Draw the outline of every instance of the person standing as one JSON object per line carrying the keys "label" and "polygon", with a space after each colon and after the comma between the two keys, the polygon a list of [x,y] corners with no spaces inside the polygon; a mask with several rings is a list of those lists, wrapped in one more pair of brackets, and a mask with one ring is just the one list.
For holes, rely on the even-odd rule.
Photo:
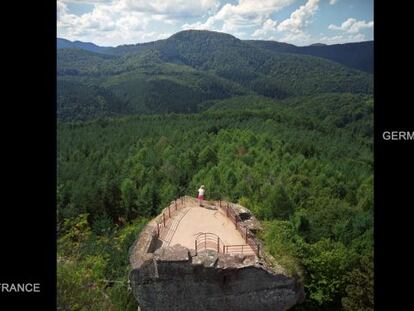
{"label": "person standing", "polygon": [[203,206],[202,203],[202,201],[204,201],[205,190],[205,186],[203,185],[202,184],[198,190],[198,196],[199,206]]}

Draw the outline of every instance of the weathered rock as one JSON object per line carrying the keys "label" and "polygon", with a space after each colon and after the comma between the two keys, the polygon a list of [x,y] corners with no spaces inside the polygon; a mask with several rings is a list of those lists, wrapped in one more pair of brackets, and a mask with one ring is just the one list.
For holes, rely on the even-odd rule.
{"label": "weathered rock", "polygon": [[238,204],[231,203],[231,206],[236,213],[237,214],[238,214],[240,218],[243,222],[244,226],[254,233],[259,231],[263,229],[263,228],[261,224],[255,217],[249,209]]}
{"label": "weathered rock", "polygon": [[161,261],[165,261],[176,262],[185,261],[185,262],[189,261],[190,255],[189,250],[181,245],[178,244],[172,247],[161,248],[155,251],[154,254],[156,260]]}
{"label": "weathered rock", "polygon": [[[142,311],[185,310],[267,310],[287,310],[304,299],[303,285],[295,278],[288,275],[283,268],[277,265],[268,265],[265,261],[254,256],[224,254],[209,250],[196,252],[177,244],[169,247],[162,247],[153,233],[157,219],[155,219],[142,231],[132,250],[130,260],[132,268],[129,276],[133,291]],[[253,216],[245,217],[246,221],[258,222]]]}
{"label": "weathered rock", "polygon": [[202,265],[205,267],[215,267],[217,264],[218,260],[218,256],[217,252],[209,250],[204,251],[198,252],[198,254],[192,258],[192,263],[196,265]]}

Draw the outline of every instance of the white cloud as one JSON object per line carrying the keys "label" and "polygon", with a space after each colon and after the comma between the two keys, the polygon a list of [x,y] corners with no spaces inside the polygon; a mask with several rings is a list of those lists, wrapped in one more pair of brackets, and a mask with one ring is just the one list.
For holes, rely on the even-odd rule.
{"label": "white cloud", "polygon": [[293,44],[300,46],[308,45],[315,42],[314,38],[309,34],[305,32],[301,31],[303,32],[292,33],[288,33],[283,36],[280,40],[282,42]]}
{"label": "white cloud", "polygon": [[[315,42],[308,32],[308,28],[319,8],[320,0],[308,0],[302,5],[293,10],[289,17],[281,21],[275,20],[275,13],[289,7],[299,0],[238,0],[231,2],[227,0],[63,0],[57,0],[57,24],[58,36],[72,40],[91,41],[100,45],[117,45],[151,41],[167,37],[181,29],[201,29],[219,31],[229,33],[242,39],[247,38],[283,41],[295,44],[302,45]],[[360,21],[350,18],[338,26],[333,24],[329,26],[330,30],[340,31],[342,36],[326,37],[326,41],[347,40],[350,34],[355,39],[362,29],[373,28],[373,22]],[[329,0],[329,4],[335,4],[338,0]],[[87,3],[89,6],[80,6]]]}
{"label": "white cloud", "polygon": [[284,31],[298,34],[302,32],[305,27],[311,22],[311,17],[315,14],[318,9],[319,0],[308,0],[305,5],[300,6],[297,10],[292,13],[289,18],[281,22],[278,26],[278,30],[283,32]]}
{"label": "white cloud", "polygon": [[360,31],[368,29],[373,29],[373,21],[359,21],[354,18],[348,18],[339,26],[333,24],[329,25],[328,29],[342,32],[342,35],[339,35],[331,37],[326,36],[321,38],[322,42],[332,44],[337,43],[358,42],[366,40],[365,35]]}
{"label": "white cloud", "polygon": [[278,22],[269,18],[263,23],[262,27],[257,29],[252,33],[252,37],[256,38],[257,39],[267,39],[274,38],[273,34],[274,34],[277,28],[276,27],[278,23]]}
{"label": "white cloud", "polygon": [[[58,0],[57,5],[57,22],[58,36],[73,40],[91,41],[97,44],[106,45],[113,45],[142,42],[155,40],[167,37],[173,33],[168,31],[171,25],[176,25],[179,20],[191,17],[200,17],[215,13],[219,5],[219,0],[194,0],[190,1],[180,0],[155,0],[151,1],[141,0]],[[67,5],[70,2],[93,4],[93,9],[87,13],[76,15],[70,12]],[[150,22],[156,22],[160,25],[164,25],[164,30],[161,26],[157,30],[149,29]]]}
{"label": "white cloud", "polygon": [[[318,9],[319,0],[308,0],[305,4],[301,6],[293,12],[291,13],[290,17],[280,22],[278,25],[274,25],[275,30],[279,33],[279,41],[299,45],[304,45],[309,44],[313,42],[312,37],[306,30],[307,26],[312,22],[312,17],[314,16]],[[270,36],[273,38],[276,36]],[[258,32],[261,34],[261,31]]]}
{"label": "white cloud", "polygon": [[333,5],[337,3],[339,1],[337,0],[330,0],[329,3],[331,5]]}
{"label": "white cloud", "polygon": [[333,37],[326,36],[322,36],[319,40],[320,43],[331,44],[342,43],[344,40],[344,36],[342,35],[339,35],[335,36],[331,36]]}
{"label": "white cloud", "polygon": [[295,2],[295,0],[263,0],[259,1],[253,0],[238,0],[238,3],[234,4],[227,3],[223,6],[213,15],[208,18],[206,22],[202,23],[200,22],[185,24],[181,27],[184,29],[201,29],[216,30],[226,32],[236,32],[248,28],[263,27],[272,14]]}
{"label": "white cloud", "polygon": [[373,26],[374,22],[372,21],[367,22],[363,20],[364,21],[359,21],[354,18],[349,18],[345,21],[339,26],[331,24],[328,28],[331,30],[341,31],[349,33],[358,33],[362,30],[365,29],[369,29],[373,28]]}
{"label": "white cloud", "polygon": [[150,1],[146,0],[120,0],[120,4],[121,8],[125,10],[132,11],[155,14],[163,15],[171,17],[189,17],[202,16],[214,12],[218,9],[220,3],[219,0],[193,0],[189,1],[179,0],[171,0],[167,1],[163,0],[154,0]]}
{"label": "white cloud", "polygon": [[71,14],[63,1],[58,1],[57,28],[58,32],[58,36],[73,40],[91,41],[97,44],[104,45],[114,45],[140,42],[159,39],[162,34],[148,31],[147,27],[151,20],[151,16],[137,12],[123,11],[120,2],[102,3],[95,3],[92,11],[79,15]]}
{"label": "white cloud", "polygon": [[95,4],[110,3],[115,1],[117,0],[57,0],[59,1],[69,3],[86,4]]}
{"label": "white cloud", "polygon": [[328,37],[330,36],[322,36],[319,40],[320,43],[331,44],[339,44],[353,42],[359,42],[367,40],[364,34],[347,34],[349,35],[342,34],[344,35],[339,35]]}
{"label": "white cloud", "polygon": [[347,42],[358,42],[366,40],[366,38],[364,34],[358,33],[359,34],[352,35],[348,35],[348,37],[344,40]]}
{"label": "white cloud", "polygon": [[110,10],[110,7],[105,5],[97,5],[93,11],[83,14],[79,16],[72,14],[70,14],[67,10],[63,10],[61,15],[58,18],[58,28],[65,29],[74,33],[82,33],[82,32],[95,30],[103,32],[113,30],[115,26],[115,22],[113,16],[114,12]]}
{"label": "white cloud", "polygon": [[68,9],[66,4],[62,1],[57,1],[57,18],[58,20],[62,18],[64,15],[68,13]]}

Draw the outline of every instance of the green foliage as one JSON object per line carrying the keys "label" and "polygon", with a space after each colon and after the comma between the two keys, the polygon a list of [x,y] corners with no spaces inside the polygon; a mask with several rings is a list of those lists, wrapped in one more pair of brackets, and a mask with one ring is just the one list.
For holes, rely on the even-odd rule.
{"label": "green foliage", "polygon": [[92,231],[97,235],[110,235],[113,233],[114,227],[113,223],[109,216],[108,215],[104,213],[105,214],[98,215],[94,221],[92,227]]}
{"label": "green foliage", "polygon": [[83,261],[81,263],[72,261],[64,261],[60,259],[57,270],[58,288],[57,294],[58,310],[109,310],[111,306],[101,289],[93,282],[95,278],[102,279],[102,265],[104,265],[104,261],[102,257],[97,256],[95,257],[88,257]]}
{"label": "green foliage", "polygon": [[303,281],[304,275],[304,271],[300,259],[301,250],[304,243],[301,238],[297,235],[293,226],[289,221],[283,221],[276,220],[264,223],[264,234],[263,238],[265,242],[266,250],[275,258],[277,263],[284,267],[289,274],[299,276]]}
{"label": "green foliage", "polygon": [[307,281],[305,285],[309,294],[309,298],[320,305],[332,303],[344,294],[345,287],[347,283],[345,277],[346,273],[355,263],[356,254],[349,250],[340,242],[334,242],[328,239],[321,239],[321,240],[309,246],[302,261],[305,267],[306,272],[308,276]]}
{"label": "green foliage", "polygon": [[373,260],[372,256],[365,256],[361,258],[359,267],[355,268],[347,274],[346,280],[348,285],[346,287],[346,296],[342,300],[342,305],[344,310],[348,311],[355,310],[359,310],[370,311],[374,310],[374,275]]}
{"label": "green foliage", "polygon": [[[221,198],[240,203],[253,211],[265,224],[264,240],[266,249],[289,273],[297,275],[304,281],[307,299],[297,310],[372,310],[373,195],[372,120],[373,105],[371,76],[314,57],[275,53],[251,46],[229,35],[198,32],[184,32],[157,43],[134,47],[134,53],[124,54],[130,47],[122,47],[118,56],[106,56],[78,50],[63,50],[58,53],[58,113],[61,120],[77,120],[58,124],[58,180],[57,199],[58,233],[58,301],[60,310],[136,310],[135,300],[127,289],[128,251],[146,220],[156,215],[173,199],[184,194],[195,196],[200,183],[207,186],[206,198]],[[141,115],[118,117],[137,113]]]}
{"label": "green foliage", "polygon": [[[350,296],[353,304],[365,303],[353,289],[346,289],[348,275],[358,267],[359,258],[367,255],[373,250],[372,175],[371,140],[363,132],[354,131],[352,110],[369,100],[366,96],[343,94],[321,94],[306,98],[275,101],[261,97],[249,96],[211,102],[207,111],[201,114],[185,115],[164,115],[142,116],[59,125],[58,164],[59,187],[58,192],[58,220],[62,233],[68,228],[67,222],[74,222],[72,215],[83,215],[60,240],[61,249],[74,250],[74,254],[82,250],[90,256],[101,256],[95,245],[104,247],[105,273],[107,277],[126,279],[125,271],[120,270],[128,256],[110,246],[113,240],[107,237],[122,234],[114,225],[122,219],[128,222],[136,218],[154,216],[174,198],[184,194],[195,195],[200,184],[206,185],[208,197],[220,197],[239,202],[249,208],[261,219],[269,219],[264,238],[266,247],[276,260],[292,274],[298,274],[304,280],[307,299],[303,307],[309,309],[340,308],[342,298]],[[306,104],[312,105],[320,101],[330,105],[340,102],[347,107],[326,114],[322,108],[308,108]],[[330,119],[351,113],[348,125],[339,127]],[[366,122],[370,128],[372,113],[354,122]],[[92,230],[86,227],[85,212],[89,214]],[[122,247],[132,246],[133,238]],[[96,241],[84,244],[76,241]],[[117,287],[116,293],[122,293],[121,287]],[[79,226],[84,229],[76,231]]]}
{"label": "green foliage", "polygon": [[213,165],[217,164],[217,157],[216,153],[210,146],[206,146],[199,154],[198,161],[200,166],[208,166],[209,164]]}
{"label": "green foliage", "polygon": [[268,194],[265,199],[262,203],[262,208],[259,212],[259,217],[266,219],[272,219],[276,218],[283,219],[288,219],[293,212],[293,205],[291,200],[282,184],[279,184],[275,186],[270,186],[266,187],[264,191]]}
{"label": "green foliage", "polygon": [[[127,287],[128,259],[128,250],[145,224],[146,220],[142,219],[121,227],[115,227],[109,223],[107,217],[98,217],[91,230],[87,220],[88,214],[82,214],[77,217],[65,219],[58,241],[57,297],[58,305],[58,310],[128,310],[135,311],[137,307],[135,299]],[[105,230],[104,224],[114,230]]]}
{"label": "green foliage", "polygon": [[[320,94],[329,92],[338,93],[344,92],[372,94],[372,75],[345,67],[337,63],[313,56],[276,52],[258,47],[225,34],[201,31],[186,31],[178,33],[166,40],[157,41],[151,44],[144,44],[136,48],[120,47],[121,52],[124,48],[132,51],[128,53],[112,51],[113,55],[108,55],[77,49],[59,49],[57,55],[58,91],[58,117],[62,120],[85,120],[105,116],[129,115],[139,113],[196,113],[208,108],[207,101],[252,94],[279,99],[295,96]],[[339,126],[346,123],[349,119],[337,120]],[[362,109],[361,116],[366,112]]]}
{"label": "green foliage", "polygon": [[61,251],[69,252],[70,255],[75,255],[79,253],[81,249],[90,238],[92,232],[87,220],[88,214],[81,214],[74,218],[68,218],[64,219],[63,225],[61,231],[59,233],[61,237],[58,246],[58,252]]}
{"label": "green foliage", "polygon": [[[255,47],[276,52],[310,55],[328,59],[350,67],[372,73],[373,71],[373,41],[358,42],[352,43],[327,45],[323,44],[299,47],[291,44],[273,41],[251,40],[242,41]],[[109,55],[120,55],[133,54],[146,49],[151,46],[158,46],[162,41],[144,43],[140,43],[133,45],[122,45],[114,48],[110,47],[101,47],[91,43],[86,43],[77,41],[73,42],[63,39],[57,38],[57,49],[76,48]],[[213,42],[217,44],[218,39],[235,39],[230,36],[225,34],[216,33],[208,31],[198,31],[189,30],[174,36],[179,37],[189,40],[194,40],[197,36],[202,38],[209,43]]]}
{"label": "green foliage", "polygon": [[60,120],[65,121],[70,121],[75,120],[79,121],[102,117],[117,116],[130,113],[133,111],[126,105],[109,90],[100,86],[82,83],[72,79],[58,79],[57,84],[57,115]]}
{"label": "green foliage", "polygon": [[249,40],[248,43],[254,46],[276,52],[292,53],[310,55],[328,59],[350,67],[368,72],[373,73],[373,49],[374,41],[359,42],[344,44],[322,45],[304,46],[300,47],[285,43],[273,41]]}

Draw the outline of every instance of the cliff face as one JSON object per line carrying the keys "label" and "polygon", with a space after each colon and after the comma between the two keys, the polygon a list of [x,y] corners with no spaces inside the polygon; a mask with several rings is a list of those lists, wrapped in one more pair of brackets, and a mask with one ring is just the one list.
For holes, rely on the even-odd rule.
{"label": "cliff face", "polygon": [[[141,233],[132,250],[130,259],[132,268],[129,276],[133,291],[142,311],[157,310],[287,310],[304,299],[303,285],[296,279],[287,275],[281,267],[269,267],[264,260],[253,255],[234,255],[219,253],[211,250],[195,251],[179,245],[169,246],[163,246],[154,234],[157,219],[153,219]],[[252,217],[243,217],[248,221],[252,222]]]}

